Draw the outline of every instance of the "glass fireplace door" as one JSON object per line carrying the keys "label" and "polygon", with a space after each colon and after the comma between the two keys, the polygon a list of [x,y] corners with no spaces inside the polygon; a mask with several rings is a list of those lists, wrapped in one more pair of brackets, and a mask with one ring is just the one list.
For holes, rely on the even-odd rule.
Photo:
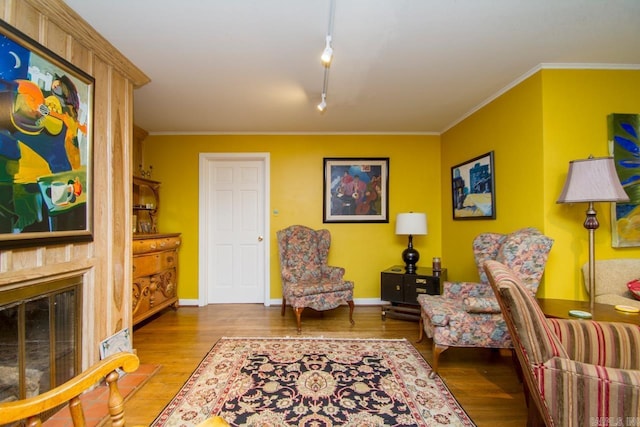
{"label": "glass fireplace door", "polygon": [[0,291],[0,402],[21,399],[39,394],[61,384],[80,372],[80,331],[79,322],[81,310],[81,277],[73,277],[19,288],[7,291]]}

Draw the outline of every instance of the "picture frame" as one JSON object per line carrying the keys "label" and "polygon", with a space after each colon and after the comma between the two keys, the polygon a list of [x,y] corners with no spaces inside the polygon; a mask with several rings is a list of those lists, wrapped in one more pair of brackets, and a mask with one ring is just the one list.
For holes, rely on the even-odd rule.
{"label": "picture frame", "polygon": [[629,198],[629,202],[611,203],[611,225],[612,247],[616,248],[633,247],[640,247],[640,241],[636,224],[640,223],[640,165],[637,158],[637,154],[640,150],[640,114],[613,113],[607,116],[609,152],[613,159],[617,175],[625,191]]}
{"label": "picture frame", "polygon": [[492,151],[451,167],[451,181],[452,197],[453,219],[458,220],[489,219],[496,219],[495,193],[494,152]]}
{"label": "picture frame", "polygon": [[93,77],[3,21],[0,21],[0,136],[1,140],[0,149],[0,247],[16,247],[93,240],[93,118],[95,81]]}
{"label": "picture frame", "polygon": [[131,337],[131,334],[129,328],[125,328],[100,342],[100,358],[103,359],[119,352],[133,352]]}
{"label": "picture frame", "polygon": [[352,158],[324,158],[323,203],[323,223],[389,223],[389,158]]}

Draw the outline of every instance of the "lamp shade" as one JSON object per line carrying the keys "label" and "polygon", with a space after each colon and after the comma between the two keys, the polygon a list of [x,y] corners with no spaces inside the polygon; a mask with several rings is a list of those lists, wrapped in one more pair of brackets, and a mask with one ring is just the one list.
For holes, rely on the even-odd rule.
{"label": "lamp shade", "polygon": [[629,197],[624,190],[617,175],[614,162],[612,157],[595,158],[591,157],[590,158],[570,161],[568,174],[561,194],[556,203],[599,202],[622,202],[629,201]]}
{"label": "lamp shade", "polygon": [[427,235],[427,218],[425,213],[412,213],[398,213],[396,220],[396,228],[395,233],[398,235]]}

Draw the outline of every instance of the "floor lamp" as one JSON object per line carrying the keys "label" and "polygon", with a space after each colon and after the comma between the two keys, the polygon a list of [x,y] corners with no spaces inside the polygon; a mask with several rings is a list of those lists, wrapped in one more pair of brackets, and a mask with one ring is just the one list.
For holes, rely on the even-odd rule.
{"label": "floor lamp", "polygon": [[595,231],[599,226],[594,207],[594,202],[627,202],[629,198],[623,188],[617,175],[614,162],[612,157],[595,158],[591,156],[587,159],[570,161],[568,174],[561,194],[556,203],[588,203],[584,227],[588,230],[589,238],[588,284],[590,311],[594,312],[595,288],[595,266],[594,245]]}

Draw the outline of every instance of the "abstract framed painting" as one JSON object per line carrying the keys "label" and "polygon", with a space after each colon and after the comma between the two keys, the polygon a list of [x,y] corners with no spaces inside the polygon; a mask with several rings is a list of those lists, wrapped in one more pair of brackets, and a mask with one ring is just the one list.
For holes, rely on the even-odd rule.
{"label": "abstract framed painting", "polygon": [[323,223],[330,223],[361,223],[365,222],[380,223],[389,223],[388,211],[389,203],[389,158],[324,158],[323,211]]}
{"label": "abstract framed painting", "polygon": [[492,151],[451,167],[453,220],[488,219],[496,219],[494,165],[494,152]]}
{"label": "abstract framed painting", "polygon": [[89,241],[93,239],[92,194],[92,127],[94,78],[4,22],[0,22],[0,247],[13,247],[51,244],[74,241]]}
{"label": "abstract framed painting", "polygon": [[612,247],[636,247],[640,245],[640,114],[611,114],[608,116],[609,152],[613,157],[616,171],[622,185],[630,200],[623,203],[611,203]]}

